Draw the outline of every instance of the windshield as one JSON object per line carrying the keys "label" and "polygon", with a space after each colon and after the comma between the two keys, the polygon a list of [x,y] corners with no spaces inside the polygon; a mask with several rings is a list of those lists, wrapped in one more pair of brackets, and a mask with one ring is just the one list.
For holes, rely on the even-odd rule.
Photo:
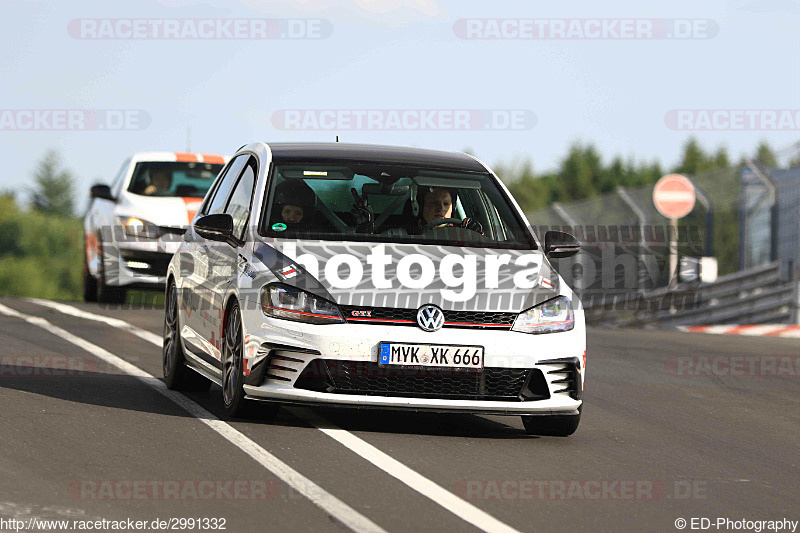
{"label": "windshield", "polygon": [[328,165],[318,162],[278,164],[274,167],[267,202],[267,210],[260,230],[263,235],[280,238],[454,245],[493,248],[534,249],[535,245],[523,223],[491,175],[393,166],[362,165],[357,163]]}
{"label": "windshield", "polygon": [[203,198],[224,165],[218,164],[191,162],[138,162],[128,188],[129,192],[144,196],[167,197],[184,197]]}

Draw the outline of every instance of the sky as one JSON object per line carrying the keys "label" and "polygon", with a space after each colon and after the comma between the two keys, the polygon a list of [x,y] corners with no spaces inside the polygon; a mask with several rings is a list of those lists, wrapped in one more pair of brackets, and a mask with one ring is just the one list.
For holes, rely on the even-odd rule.
{"label": "sky", "polygon": [[[412,146],[453,151],[470,150],[490,165],[532,160],[535,171],[554,169],[572,142],[593,142],[607,160],[617,154],[640,161],[660,160],[667,168],[678,161],[682,144],[693,134],[709,150],[726,145],[734,161],[764,140],[780,150],[800,140],[800,0],[748,0],[645,2],[624,0],[556,2],[497,0],[241,0],[237,2],[170,0],[131,2],[83,1],[4,1],[0,6],[0,155],[6,166],[0,185],[26,199],[36,166],[48,149],[56,149],[76,178],[78,206],[84,209],[90,184],[110,181],[126,157],[138,151],[192,151],[230,154],[251,141],[334,141]],[[124,31],[142,19],[180,25],[181,37],[165,39]],[[73,110],[102,118],[65,131],[47,110]],[[247,25],[237,40],[220,29],[191,39],[201,20],[220,25],[230,18]],[[759,118],[752,128],[733,127],[735,110],[749,110]],[[775,128],[763,117],[764,109],[795,118]],[[694,110],[680,128],[669,116],[678,110]],[[358,113],[367,110],[377,119],[354,128]],[[39,127],[32,129],[25,113],[39,113]],[[255,22],[270,18],[267,37]],[[721,117],[710,131],[701,118]],[[113,30],[101,35],[100,18]],[[128,110],[125,121],[115,122],[120,110]],[[532,24],[540,33],[529,39]],[[622,32],[632,24],[641,31]]]}

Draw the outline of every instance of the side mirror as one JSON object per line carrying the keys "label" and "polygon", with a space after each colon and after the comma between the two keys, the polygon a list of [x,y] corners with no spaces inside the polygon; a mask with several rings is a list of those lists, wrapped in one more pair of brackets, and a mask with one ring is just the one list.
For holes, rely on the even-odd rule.
{"label": "side mirror", "polygon": [[195,232],[203,238],[214,241],[227,242],[232,239],[233,231],[233,220],[230,214],[210,214],[198,218],[194,223]]}
{"label": "side mirror", "polygon": [[96,184],[90,188],[90,197],[93,198],[108,200],[113,202],[116,201],[112,195],[110,187],[108,185],[100,184]]}
{"label": "side mirror", "polygon": [[560,258],[572,256],[580,250],[580,242],[571,234],[559,231],[547,231],[545,234],[544,251],[547,256],[553,258]]}

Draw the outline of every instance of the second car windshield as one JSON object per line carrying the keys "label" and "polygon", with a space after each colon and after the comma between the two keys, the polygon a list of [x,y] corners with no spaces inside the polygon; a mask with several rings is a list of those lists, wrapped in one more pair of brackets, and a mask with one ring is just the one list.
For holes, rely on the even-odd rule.
{"label": "second car windshield", "polygon": [[263,234],[281,238],[433,244],[447,244],[493,248],[531,249],[535,246],[521,222],[491,175],[400,167],[382,167],[371,165],[327,165],[316,163],[277,164],[273,171],[268,198],[268,207],[261,230]]}
{"label": "second car windshield", "polygon": [[132,193],[145,196],[170,197],[187,197],[200,198],[204,197],[223,165],[219,164],[192,162],[141,162],[136,164],[128,189]]}

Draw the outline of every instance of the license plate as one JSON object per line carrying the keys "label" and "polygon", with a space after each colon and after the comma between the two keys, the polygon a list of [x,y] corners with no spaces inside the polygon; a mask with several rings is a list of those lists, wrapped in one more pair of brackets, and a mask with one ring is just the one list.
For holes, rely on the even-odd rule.
{"label": "license plate", "polygon": [[412,344],[380,342],[379,364],[387,366],[426,367],[467,369],[483,370],[484,360],[484,347],[478,346]]}

